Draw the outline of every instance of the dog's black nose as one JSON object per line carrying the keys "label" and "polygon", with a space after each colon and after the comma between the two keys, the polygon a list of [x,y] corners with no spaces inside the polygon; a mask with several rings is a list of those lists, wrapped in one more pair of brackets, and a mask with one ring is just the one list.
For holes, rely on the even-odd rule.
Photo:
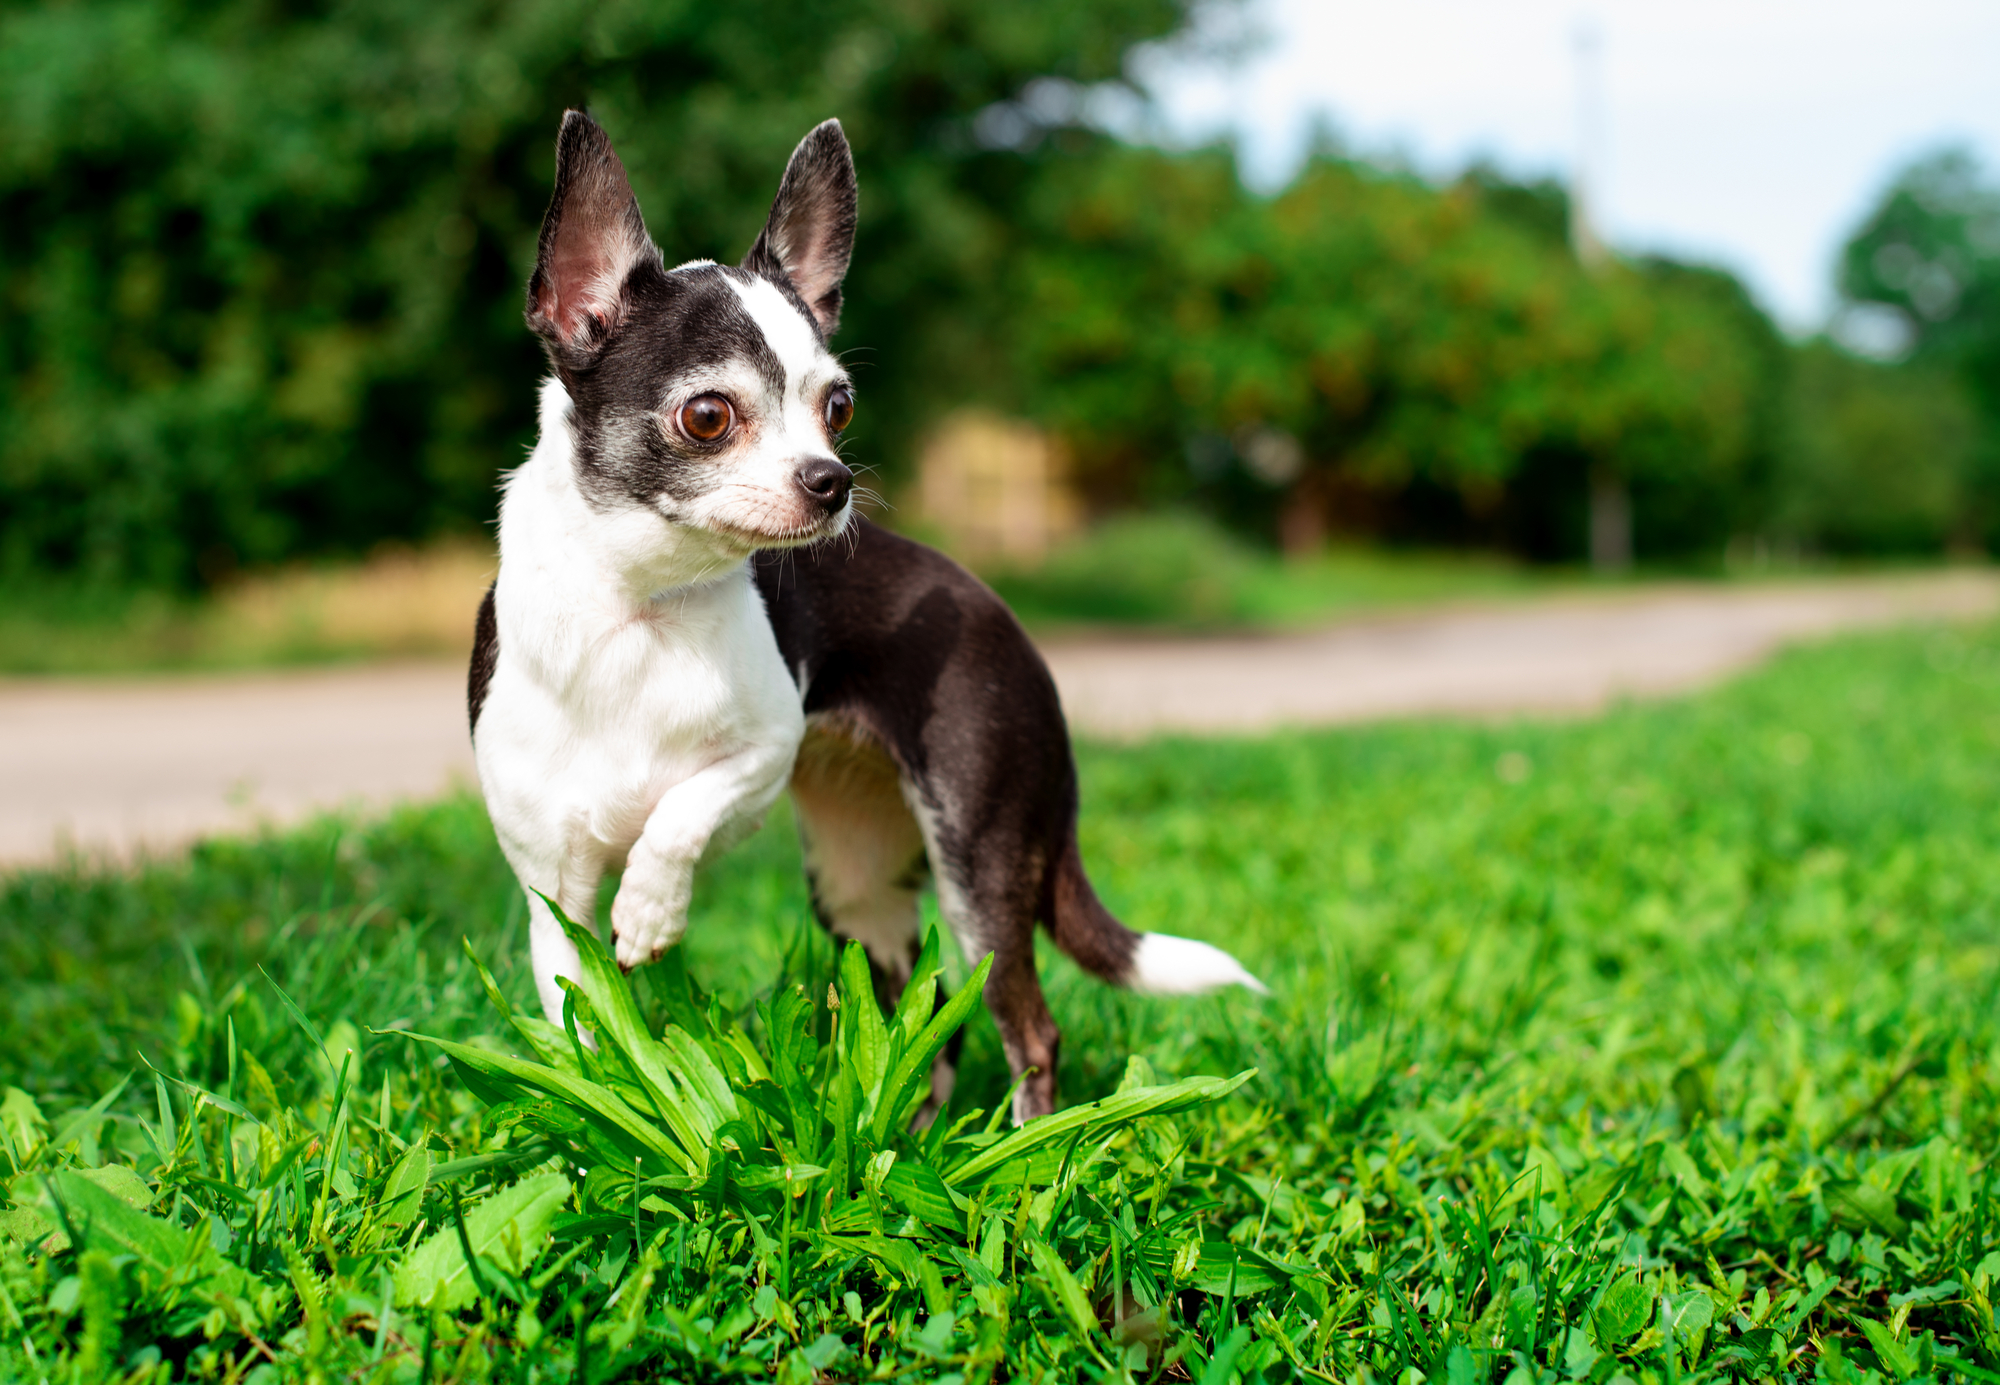
{"label": "dog's black nose", "polygon": [[850,469],[840,462],[830,458],[815,458],[801,465],[796,474],[798,484],[809,500],[817,504],[830,513],[840,508],[845,502],[851,490],[853,475]]}

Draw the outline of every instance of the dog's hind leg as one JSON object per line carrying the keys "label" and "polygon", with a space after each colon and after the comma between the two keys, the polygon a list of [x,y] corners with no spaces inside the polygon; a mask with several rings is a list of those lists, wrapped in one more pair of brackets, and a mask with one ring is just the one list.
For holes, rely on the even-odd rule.
{"label": "dog's hind leg", "polygon": [[1016,1126],[1054,1111],[1060,1032],[1048,1008],[1039,980],[1033,944],[1034,933],[1032,913],[1003,923],[989,935],[995,938],[992,967],[985,990],[986,1003],[999,1030],[1010,1068],[1019,1080],[1014,1100],[1013,1120]]}
{"label": "dog's hind leg", "polygon": [[[837,940],[857,940],[868,954],[877,1000],[885,1010],[893,1009],[910,977],[920,946],[920,895],[928,875],[924,838],[903,797],[896,766],[872,738],[837,724],[810,729],[795,764],[791,787],[816,917]],[[926,1122],[948,1097],[954,1082],[958,1040],[956,1035],[933,1067],[931,1098],[917,1118]]]}
{"label": "dog's hind leg", "polygon": [[791,788],[816,915],[837,939],[859,941],[868,953],[881,1003],[893,1006],[910,975],[918,950],[920,919],[918,900],[926,875],[923,837],[902,798],[896,768],[880,746],[864,736],[815,725],[802,744],[792,773]]}
{"label": "dog's hind leg", "polygon": [[[836,940],[859,942],[867,953],[878,1004],[892,1010],[910,979],[920,948],[920,896],[929,873],[924,835],[906,802],[897,767],[873,736],[840,720],[821,720],[810,726],[796,761],[791,786],[815,914]],[[955,1035],[933,1065],[930,1097],[916,1115],[918,1125],[927,1124],[949,1097],[954,1084],[961,1035]]]}
{"label": "dog's hind leg", "polygon": [[928,808],[920,814],[941,908],[968,962],[993,955],[983,998],[999,1032],[1011,1072],[1018,1081],[1012,1112],[1015,1125],[1054,1111],[1060,1032],[1047,1007],[1036,964],[1034,940],[1045,863],[1038,852],[996,827],[990,833],[996,840],[974,846],[975,834],[958,828],[955,821]]}

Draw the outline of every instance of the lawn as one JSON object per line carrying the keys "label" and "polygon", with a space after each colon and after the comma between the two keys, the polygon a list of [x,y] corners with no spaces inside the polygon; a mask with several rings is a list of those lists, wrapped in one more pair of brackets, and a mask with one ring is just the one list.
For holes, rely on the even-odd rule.
{"label": "lawn", "polygon": [[[1008,1078],[989,1022],[973,1013],[952,1106],[928,1132],[900,1131],[895,1056],[922,1048],[920,1014],[880,1030],[810,924],[784,820],[706,873],[683,968],[640,974],[636,1011],[601,977],[577,1007],[608,1040],[595,1054],[527,1021],[510,1029],[460,942],[489,967],[502,1001],[527,1001],[521,915],[477,804],[461,799],[199,851],[136,873],[38,872],[0,882],[0,959],[15,978],[0,1026],[9,1209],[0,1213],[0,1376],[420,1379],[1084,1379],[1675,1382],[1695,1379],[1998,1380],[2000,1037],[2000,632],[1933,630],[1804,649],[1717,693],[1576,723],[1416,724],[1264,739],[1082,748],[1085,853],[1104,896],[1130,923],[1219,941],[1272,983],[1271,998],[1143,999],[1103,990],[1053,954],[1044,965],[1063,1043],[1064,1138],[1010,1147],[980,1114],[1004,1101]],[[715,1112],[645,1068],[668,1048],[707,1083]],[[660,1111],[619,1136],[613,1092]],[[1235,1091],[1173,1083],[1252,1073]],[[397,1029],[464,1043],[448,1054]]]}
{"label": "lawn", "polygon": [[[390,547],[361,562],[307,565],[234,577],[207,595],[177,597],[51,582],[0,587],[0,674],[93,674],[327,663],[399,657],[463,657],[475,612],[496,565],[490,546],[460,541],[415,550]],[[1363,611],[1457,600],[1505,599],[1589,583],[1582,573],[1535,570],[1494,556],[1338,546],[1296,561],[1259,549],[1194,516],[1156,513],[1115,520],[1062,547],[1036,566],[981,569],[1038,634],[1110,626],[1181,630],[1307,626]]]}
{"label": "lawn", "polygon": [[470,646],[474,614],[498,563],[490,543],[463,540],[438,543],[423,549],[386,546],[363,561],[299,566],[232,577],[203,596],[142,591],[57,578],[0,583],[0,674],[110,674],[160,670],[207,670],[397,658],[463,657]]}
{"label": "lawn", "polygon": [[[363,561],[306,565],[229,577],[206,595],[176,597],[47,580],[38,584],[0,583],[0,674],[107,674],[160,670],[206,670],[412,657],[464,657],[476,609],[496,567],[491,545],[459,540],[419,549],[388,547]],[[1362,612],[1459,601],[1503,600],[1605,584],[1580,570],[1530,567],[1492,554],[1338,546],[1295,560],[1249,544],[1199,517],[1170,513],[1127,516],[1099,526],[1029,567],[994,564],[980,569],[1036,634],[1114,627],[1188,631],[1311,626]]]}
{"label": "lawn", "polygon": [[[1651,567],[1609,576],[1574,567],[1528,565],[1495,553],[1333,544],[1309,555],[1287,557],[1259,547],[1192,513],[1154,512],[1116,517],[1061,545],[1031,566],[995,559],[976,568],[1038,637],[1139,630],[1185,633],[1312,628],[1355,616],[1456,603],[1493,603],[1662,582],[1755,582],[1852,573],[1936,570],[1937,564],[1800,562]],[[498,562],[489,544],[459,539],[416,549],[388,546],[361,561],[332,561],[233,575],[203,595],[171,595],[50,580],[0,584],[0,675],[108,675],[160,671],[205,671],[411,658],[462,658],[470,646],[472,620]]]}
{"label": "lawn", "polygon": [[1591,585],[1591,575],[1575,570],[1531,567],[1495,554],[1334,545],[1313,554],[1288,558],[1247,543],[1199,516],[1167,512],[1124,516],[1102,524],[1029,567],[994,566],[981,571],[1029,628],[1040,634],[1103,627],[1141,627],[1187,631],[1308,626],[1367,611],[1450,602],[1516,598]]}

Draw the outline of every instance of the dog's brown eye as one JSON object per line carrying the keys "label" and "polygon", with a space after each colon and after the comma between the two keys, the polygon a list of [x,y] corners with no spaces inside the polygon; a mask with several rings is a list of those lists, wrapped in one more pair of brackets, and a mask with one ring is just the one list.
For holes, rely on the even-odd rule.
{"label": "dog's brown eye", "polygon": [[683,429],[693,438],[703,441],[712,441],[721,436],[731,425],[732,411],[727,401],[716,395],[702,395],[688,402],[681,411],[680,419]]}
{"label": "dog's brown eye", "polygon": [[832,431],[837,433],[842,431],[850,424],[854,411],[854,401],[851,392],[844,387],[838,387],[829,394],[826,406],[826,420]]}

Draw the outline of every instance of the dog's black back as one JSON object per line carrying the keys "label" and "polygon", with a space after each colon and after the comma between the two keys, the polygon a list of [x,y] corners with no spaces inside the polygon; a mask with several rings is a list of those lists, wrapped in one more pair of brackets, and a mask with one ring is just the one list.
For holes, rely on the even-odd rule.
{"label": "dog's black back", "polygon": [[[1087,969],[1112,983],[1127,983],[1139,938],[1101,907],[1083,871],[1075,839],[1078,797],[1075,764],[1055,685],[1042,658],[1005,604],[969,572],[934,550],[859,519],[841,539],[802,550],[757,555],[754,567],[785,662],[801,682],[809,729],[793,785],[820,917],[839,936],[862,936],[890,990],[908,966],[850,916],[878,912],[885,897],[912,918],[922,861],[904,861],[899,878],[876,881],[871,899],[827,880],[848,860],[868,857],[885,838],[924,843],[947,917],[968,954],[995,953],[986,995],[1016,1072],[1034,1067],[1016,1102],[1022,1118],[1052,1110],[1058,1033],[1043,1000],[1034,964],[1033,927],[1047,924],[1059,946]],[[862,826],[869,775],[892,775],[923,830],[905,829],[881,792],[876,822]],[[833,758],[815,746],[841,745]]]}
{"label": "dog's black back", "polygon": [[[1008,850],[1053,853],[1076,820],[1075,768],[1063,723],[1056,685],[1005,603],[969,573],[934,550],[858,518],[842,539],[803,550],[757,554],[755,570],[786,665],[803,684],[805,712],[857,720],[879,739],[902,771],[921,787],[933,782],[976,805],[963,826],[984,835],[1001,834]],[[1010,793],[987,791],[1004,781]]]}

